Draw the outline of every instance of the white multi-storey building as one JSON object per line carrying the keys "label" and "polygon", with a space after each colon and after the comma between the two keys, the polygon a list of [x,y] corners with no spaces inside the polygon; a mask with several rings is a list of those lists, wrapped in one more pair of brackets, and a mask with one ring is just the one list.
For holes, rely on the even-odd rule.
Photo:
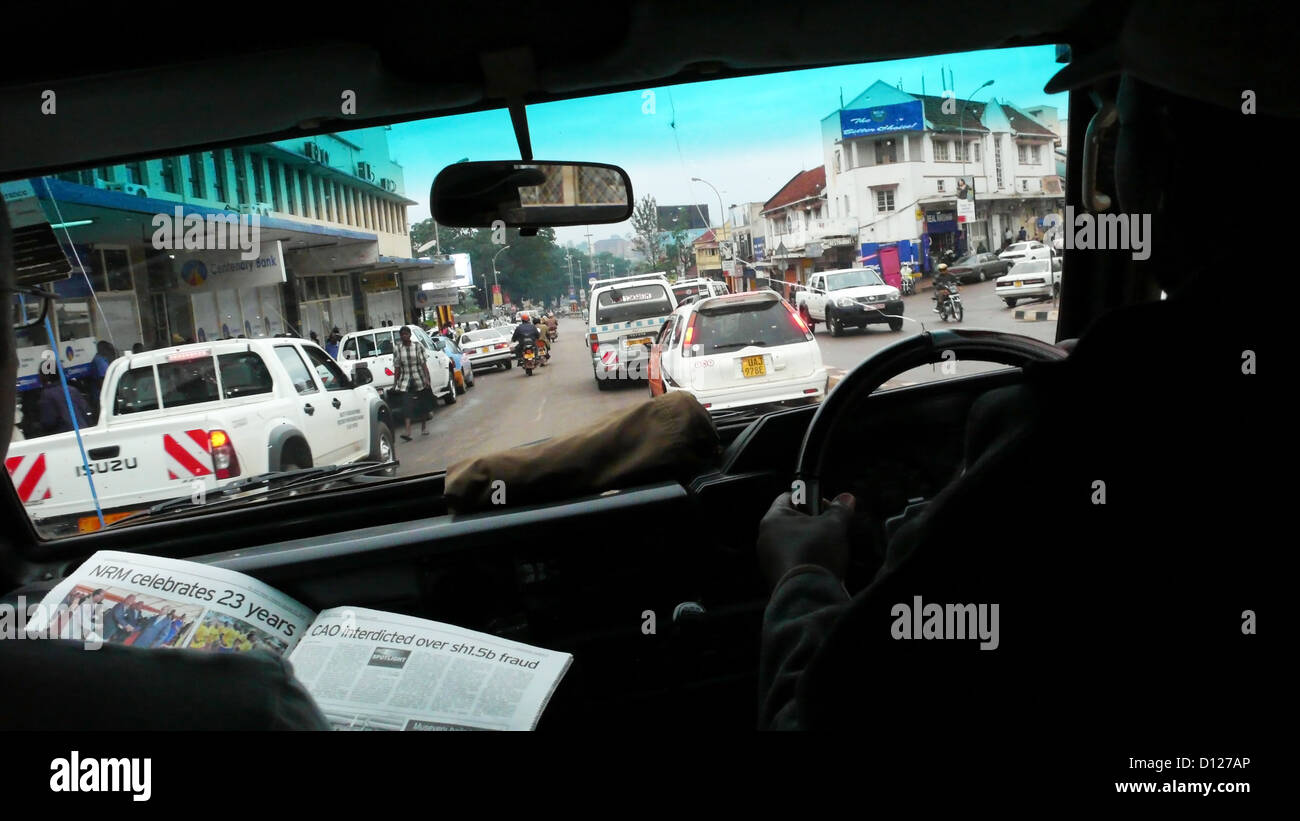
{"label": "white multi-storey building", "polygon": [[[879,264],[886,273],[906,262],[949,249],[958,251],[1000,248],[1009,229],[1015,238],[1023,227],[1030,238],[1042,233],[1041,217],[1064,208],[1055,148],[1060,139],[1044,124],[1010,103],[969,101],[951,97],[911,94],[878,81],[847,104],[822,120],[825,173],[826,231],[810,240],[835,239],[846,233],[855,236],[863,264]],[[958,224],[958,197],[973,186],[975,205],[973,221]]]}

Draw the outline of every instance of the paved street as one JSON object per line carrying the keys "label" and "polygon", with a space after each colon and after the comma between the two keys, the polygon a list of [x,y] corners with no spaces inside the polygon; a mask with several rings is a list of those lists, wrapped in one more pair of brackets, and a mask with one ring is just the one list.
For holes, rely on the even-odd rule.
{"label": "paved street", "polygon": [[[421,437],[415,424],[413,442],[396,441],[401,475],[413,475],[443,468],[463,458],[524,445],[576,430],[604,414],[648,399],[648,388],[641,382],[617,385],[612,391],[599,392],[593,379],[589,352],[583,343],[584,323],[577,318],[561,319],[555,353],[547,367],[537,369],[531,378],[517,367],[507,371],[493,369],[476,373],[476,385],[451,406],[438,405],[429,423],[430,436]],[[909,335],[922,332],[921,324],[908,320],[900,332],[891,332],[886,325],[872,326],[867,331],[849,330],[844,337],[832,338],[825,326],[819,325],[815,334],[825,362],[833,374],[849,371],[869,355]],[[1053,342],[1057,323],[1016,321],[1013,312],[994,296],[992,281],[961,287],[966,313],[960,327],[993,329],[1018,333]],[[905,298],[905,316],[918,320],[931,329],[944,326],[932,309],[929,290]],[[925,367],[900,375],[890,386],[941,378],[937,368]],[[958,362],[958,374],[972,373],[998,366]],[[1050,302],[1018,307],[1052,308]]]}

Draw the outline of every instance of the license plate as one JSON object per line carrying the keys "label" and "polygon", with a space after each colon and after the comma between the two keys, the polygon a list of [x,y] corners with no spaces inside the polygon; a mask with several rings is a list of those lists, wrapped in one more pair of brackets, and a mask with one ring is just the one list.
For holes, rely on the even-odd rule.
{"label": "license plate", "polygon": [[649,345],[653,342],[652,338],[641,338],[637,339],[629,339],[627,342],[628,347],[640,345]]}
{"label": "license plate", "polygon": [[524,358],[526,359],[530,359],[530,360],[534,358],[534,353],[530,351],[526,352],[525,351]]}
{"label": "license plate", "polygon": [[766,369],[764,357],[761,355],[755,356],[745,357],[741,360],[743,376],[747,378],[766,375]]}
{"label": "license plate", "polygon": [[1018,288],[1023,286],[1023,282],[1021,281],[1014,281],[1013,285]]}
{"label": "license plate", "polygon": [[490,349],[486,347],[483,347],[479,349],[479,354],[484,354],[488,353]]}

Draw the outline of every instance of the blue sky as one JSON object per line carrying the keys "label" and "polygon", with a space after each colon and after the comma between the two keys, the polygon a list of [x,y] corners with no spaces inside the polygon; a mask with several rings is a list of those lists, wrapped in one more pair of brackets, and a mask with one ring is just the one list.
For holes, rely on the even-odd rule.
{"label": "blue sky", "polygon": [[[646,113],[648,100],[642,90],[528,107],[528,117],[535,159],[609,162],[628,170],[638,199],[649,192],[661,205],[709,202],[711,219],[717,224],[718,198],[709,187],[689,180],[694,176],[710,181],[721,193],[723,205],[768,199],[797,172],[823,164],[820,120],[839,108],[841,89],[845,104],[877,80],[917,93],[942,95],[941,70],[953,72],[958,98],[964,99],[987,79],[995,83],[974,96],[978,101],[994,98],[1022,107],[1044,104],[1057,105],[1060,118],[1067,116],[1067,94],[1046,95],[1041,88],[1059,68],[1053,46],[1043,46],[907,59],[653,88],[653,113]],[[391,157],[403,166],[407,196],[421,203],[407,210],[413,223],[428,217],[428,188],[439,170],[462,159],[481,160],[518,159],[520,155],[506,111],[501,110],[394,125],[389,135]],[[629,223],[591,226],[592,241],[618,234],[631,235]],[[585,227],[556,229],[561,242],[585,242]]]}

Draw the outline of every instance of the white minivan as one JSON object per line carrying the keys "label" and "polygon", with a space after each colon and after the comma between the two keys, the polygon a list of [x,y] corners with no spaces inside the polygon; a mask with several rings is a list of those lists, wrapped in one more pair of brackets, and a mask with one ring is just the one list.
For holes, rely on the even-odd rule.
{"label": "white minivan", "polygon": [[589,297],[587,322],[590,331],[587,336],[592,358],[594,379],[600,391],[608,389],[616,379],[648,379],[650,350],[664,323],[677,307],[677,302],[670,285],[662,274],[645,274],[595,282]]}

